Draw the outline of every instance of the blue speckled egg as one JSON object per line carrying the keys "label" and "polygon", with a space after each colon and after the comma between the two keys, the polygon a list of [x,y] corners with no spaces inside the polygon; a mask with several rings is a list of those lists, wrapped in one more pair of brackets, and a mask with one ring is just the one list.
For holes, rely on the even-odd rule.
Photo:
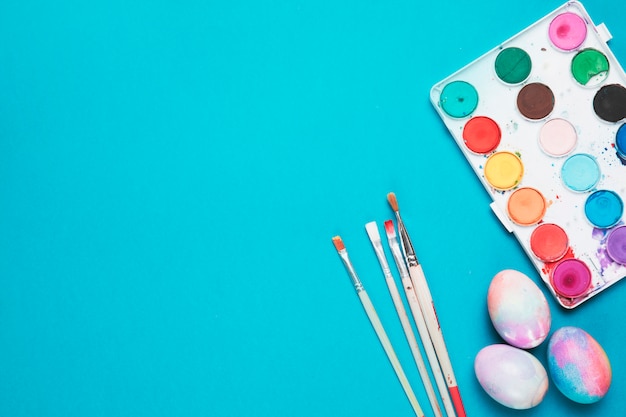
{"label": "blue speckled egg", "polygon": [[558,329],[551,337],[548,344],[548,368],[552,380],[559,390],[568,398],[579,403],[588,404],[596,402],[605,396],[610,386],[612,378],[612,372],[609,360],[605,352],[598,342],[585,331],[577,327],[568,326]]}
{"label": "blue speckled egg", "polygon": [[480,384],[487,394],[502,405],[515,409],[527,409],[536,406],[543,400],[549,385],[547,372],[535,356],[524,350],[505,344],[494,344],[481,349],[475,358],[474,367],[476,376]]}

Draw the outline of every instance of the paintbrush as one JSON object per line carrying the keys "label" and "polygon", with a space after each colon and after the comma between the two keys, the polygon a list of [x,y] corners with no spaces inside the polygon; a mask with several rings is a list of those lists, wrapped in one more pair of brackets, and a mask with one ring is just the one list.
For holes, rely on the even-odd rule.
{"label": "paintbrush", "polygon": [[415,288],[419,303],[424,316],[431,339],[437,355],[438,360],[447,382],[448,390],[458,417],[464,417],[466,416],[463,404],[450,359],[443,336],[432,297],[421,265],[418,261],[415,251],[399,212],[399,206],[395,194],[392,192],[387,195],[387,200],[395,214],[397,221],[398,232],[411,279]]}
{"label": "paintbrush", "polygon": [[344,264],[362,304],[384,350],[394,370],[415,413],[419,417],[424,417],[424,414],[403,370],[389,338],[386,333],[375,309],[352,264],[349,258],[348,253],[343,242],[339,236],[334,236],[332,240],[335,247]]}
{"label": "paintbrush", "polygon": [[420,306],[415,289],[406,266],[394,226],[392,220],[387,220],[384,224],[387,237],[390,248],[402,281],[408,303],[425,351],[445,409],[448,417],[454,417],[455,413],[443,374],[440,368],[435,350],[430,337],[425,319]]}
{"label": "paintbrush", "polygon": [[[432,384],[415,336],[408,316],[385,255],[381,239],[376,222],[370,222],[365,225],[367,233],[378,259],[396,310],[419,372],[432,408],[436,416],[442,417],[442,413]],[[445,393],[445,383],[442,378]]]}

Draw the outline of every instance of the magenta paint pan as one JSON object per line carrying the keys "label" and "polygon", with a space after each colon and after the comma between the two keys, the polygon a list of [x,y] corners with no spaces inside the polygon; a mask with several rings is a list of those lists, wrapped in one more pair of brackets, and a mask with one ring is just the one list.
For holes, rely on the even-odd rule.
{"label": "magenta paint pan", "polygon": [[[626,277],[626,220],[623,205],[626,195],[626,74],[607,43],[611,36],[604,24],[595,24],[581,2],[570,1],[551,11],[508,39],[493,44],[493,48],[434,85],[429,93],[432,104],[492,201],[491,207],[506,231],[513,233],[536,269],[539,277],[561,306],[568,309],[574,308]],[[535,205],[530,189],[543,197]]]}

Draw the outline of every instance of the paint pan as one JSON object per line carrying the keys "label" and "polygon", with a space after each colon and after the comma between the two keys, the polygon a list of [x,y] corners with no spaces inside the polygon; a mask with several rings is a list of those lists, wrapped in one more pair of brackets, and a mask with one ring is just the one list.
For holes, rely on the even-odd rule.
{"label": "paint pan", "polygon": [[607,252],[610,258],[614,261],[618,263],[626,265],[626,226],[621,226],[614,229],[609,235],[607,239]]}
{"label": "paint pan", "polygon": [[543,223],[533,229],[530,238],[530,247],[532,252],[540,261],[548,263],[555,262],[559,260],[565,256],[569,247],[569,242],[567,234],[560,226],[552,223]]}
{"label": "paint pan", "polygon": [[611,35],[603,24],[595,25],[581,2],[571,0],[433,86],[430,93],[431,102],[478,178],[493,200],[491,207],[507,229],[513,233],[557,301],[565,308],[572,309],[626,277],[626,230],[624,212],[626,191],[626,75],[608,45]]}

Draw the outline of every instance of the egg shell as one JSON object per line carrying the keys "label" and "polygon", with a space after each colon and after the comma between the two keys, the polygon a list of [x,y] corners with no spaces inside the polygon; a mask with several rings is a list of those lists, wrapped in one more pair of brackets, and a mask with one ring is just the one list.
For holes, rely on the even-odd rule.
{"label": "egg shell", "polygon": [[567,326],[561,328],[554,332],[549,341],[547,353],[549,373],[555,385],[568,398],[576,402],[584,404],[590,404],[598,401],[604,397],[610,388],[612,377],[611,365],[605,351],[595,339],[585,331],[577,327]]}
{"label": "egg shell", "polygon": [[529,409],[541,403],[548,389],[549,382],[546,370],[536,357],[524,350],[505,344],[493,344],[485,347],[479,351],[474,362],[474,370],[479,383],[489,396],[504,406],[515,409]]}
{"label": "egg shell", "polygon": [[488,290],[487,302],[489,314],[494,327],[500,336],[509,344],[524,349],[528,349],[536,347],[546,339],[549,333],[551,325],[551,315],[548,303],[543,293],[535,283],[526,275],[516,270],[506,269],[496,274],[493,278]]}

